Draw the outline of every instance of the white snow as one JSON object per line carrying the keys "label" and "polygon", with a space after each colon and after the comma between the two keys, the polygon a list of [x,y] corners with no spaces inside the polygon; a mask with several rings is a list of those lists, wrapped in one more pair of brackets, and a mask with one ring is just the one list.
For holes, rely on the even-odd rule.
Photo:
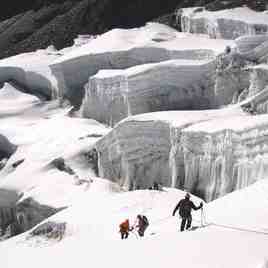
{"label": "white snow", "polygon": [[254,116],[234,116],[227,118],[223,117],[193,125],[189,127],[182,131],[200,132],[204,132],[202,131],[209,133],[218,132],[224,130],[232,130],[237,132],[251,130],[254,128],[262,127],[268,123],[268,117],[267,113],[262,115]]}
{"label": "white snow", "polygon": [[58,53],[46,50],[39,50],[30,53],[26,53],[0,60],[0,83],[12,81],[19,84],[20,86],[32,91],[30,93],[37,95],[44,95],[48,97],[55,97],[57,94],[57,82],[55,78],[52,74],[49,65],[49,64],[62,55]]}
{"label": "white snow", "polygon": [[[239,224],[250,220],[250,225],[241,225],[248,230],[234,229],[212,225],[190,232],[178,233],[179,223],[179,218],[170,216],[175,205],[184,195],[182,191],[167,188],[165,192],[149,191],[138,191],[126,193],[112,193],[98,187],[106,182],[96,181],[97,192],[94,191],[94,183],[88,192],[81,196],[79,201],[70,208],[54,216],[50,219],[60,222],[67,221],[67,233],[65,238],[59,243],[40,238],[30,238],[25,234],[0,244],[2,255],[1,260],[4,267],[13,267],[20,265],[30,267],[35,267],[37,262],[39,267],[55,267],[59,266],[70,267],[76,266],[83,267],[135,267],[153,267],[158,268],[167,266],[172,267],[202,267],[211,268],[218,267],[229,268],[236,267],[250,268],[265,264],[268,256],[267,250],[268,242],[268,237],[264,229],[267,218],[267,181],[263,181],[237,193],[231,194],[221,201],[216,201],[205,207],[206,216],[209,223],[212,217],[213,223],[225,224],[231,227],[237,222],[236,228],[240,228]],[[131,233],[129,239],[124,241],[119,240],[118,224],[127,217],[133,223],[138,212],[148,216],[150,223],[144,238],[138,238]],[[194,214],[194,226],[200,226],[200,210]],[[251,224],[256,224],[254,231],[250,231]],[[222,220],[224,216],[229,219],[228,223]],[[193,198],[194,202],[198,205],[198,200]]]}
{"label": "white snow", "polygon": [[246,115],[240,107],[233,106],[224,109],[216,110],[212,110],[192,111],[169,111],[157,112],[141,114],[129,117],[119,122],[119,124],[128,121],[166,121],[171,125],[178,128],[187,125],[192,123],[190,122],[196,122],[200,121],[200,122],[208,120],[212,120],[214,118],[220,118],[231,117],[240,115],[241,117]]}
{"label": "white snow", "polygon": [[[1,116],[0,133],[7,137],[11,142],[18,146],[16,153],[10,158],[4,169],[0,171],[0,188],[7,190],[14,190],[19,193],[25,193],[24,198],[29,196],[42,203],[56,207],[67,206],[74,197],[74,193],[84,191],[85,185],[74,187],[74,177],[64,172],[61,172],[54,168],[49,168],[48,164],[57,157],[63,157],[70,166],[81,178],[86,179],[95,175],[93,171],[89,168],[83,155],[98,138],[90,137],[85,137],[92,134],[104,135],[109,129],[94,120],[77,118],[71,118],[67,116],[70,107],[61,108],[57,101],[45,103],[41,102],[31,95],[21,93],[6,83],[2,93],[0,89],[0,96]],[[11,167],[13,163],[24,158],[26,160],[15,169]]]}
{"label": "white snow", "polygon": [[[194,35],[187,33],[181,33],[165,25],[156,23],[147,23],[146,26],[139,28],[124,30],[126,29],[114,29],[100,36],[88,43],[66,54],[58,59],[54,60],[53,65],[60,63],[86,55],[93,54],[98,54],[108,52],[125,51],[137,47],[141,47],[145,46],[153,48],[165,48],[169,50],[207,50],[211,49],[217,53],[221,53],[227,45],[233,46],[234,42],[230,40],[216,40],[210,39],[206,36],[202,35]],[[161,42],[153,41],[159,39],[163,40]]]}

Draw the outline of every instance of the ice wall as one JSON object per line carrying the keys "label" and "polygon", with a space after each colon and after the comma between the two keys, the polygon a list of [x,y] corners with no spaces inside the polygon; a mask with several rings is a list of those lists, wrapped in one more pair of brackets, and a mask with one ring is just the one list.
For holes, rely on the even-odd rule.
{"label": "ice wall", "polygon": [[260,115],[258,116],[237,117],[220,120],[213,120],[191,126],[183,131],[181,141],[184,153],[185,179],[184,187],[202,196],[209,201],[217,198],[225,194],[245,187],[258,180],[266,178],[268,173],[268,139],[266,138],[268,129],[268,115]]}
{"label": "ice wall", "polygon": [[174,60],[151,64],[141,65],[124,70],[105,70],[90,78],[88,83],[85,88],[86,92],[82,107],[83,115],[111,125],[130,115],[132,115],[149,112],[171,110],[198,110],[212,108],[214,105],[214,91],[215,61]]}
{"label": "ice wall", "polygon": [[266,64],[261,64],[249,68],[250,72],[250,86],[247,92],[246,91],[247,97],[245,101],[241,102],[241,107],[250,112],[250,113],[259,114],[267,113],[268,111],[268,65]]}
{"label": "ice wall", "polygon": [[169,166],[169,152],[171,144],[170,139],[170,128],[168,123],[162,122],[152,121],[150,122],[127,122],[117,127],[98,143],[96,147],[98,153],[99,175],[102,177],[110,179],[113,181],[117,182],[126,189],[130,189],[147,188],[152,185],[155,180],[166,185],[171,185],[171,176]]}
{"label": "ice wall", "polygon": [[266,33],[268,32],[268,15],[264,13],[254,11],[246,7],[240,8],[228,9],[217,11],[207,11],[202,8],[188,8],[180,10],[181,16],[181,23],[182,31],[187,32],[201,34],[208,34],[211,38],[234,39],[241,36],[246,35],[256,35]]}
{"label": "ice wall", "polygon": [[246,61],[244,57],[239,53],[235,51],[228,53],[224,53],[217,58],[216,64],[215,87],[214,86],[215,94],[215,106],[219,106],[226,105],[237,102],[241,93],[249,88],[250,82],[250,73],[247,67],[248,61]]}
{"label": "ice wall", "polygon": [[253,62],[262,63],[268,62],[268,33],[263,35],[247,36],[243,36],[235,40],[236,46],[238,51],[243,58]]}
{"label": "ice wall", "polygon": [[234,42],[225,40],[213,40],[203,36],[195,36],[190,34],[180,33],[164,25],[152,23],[143,27],[129,30],[115,29],[104,34],[93,40],[89,43],[68,53],[51,64],[52,72],[56,76],[61,95],[69,99],[78,106],[81,105],[84,94],[84,86],[88,81],[89,77],[95,75],[99,70],[106,69],[126,69],[131,67],[148,63],[153,63],[175,59],[201,60],[213,59],[215,56],[224,51],[226,45],[230,45]]}
{"label": "ice wall", "polygon": [[[258,116],[254,117],[247,115],[237,108],[230,109],[186,112],[181,111],[159,112],[134,116],[122,121],[108,134],[95,144],[98,156],[99,175],[117,182],[126,189],[149,188],[155,180],[165,186],[185,189],[206,199],[211,200],[234,190],[248,185],[264,176],[267,168],[265,152],[267,143],[265,136],[268,121],[268,117]],[[221,129],[210,134],[205,131],[213,130],[214,125],[219,125]],[[244,122],[243,128],[237,130],[234,126],[239,126],[239,122]],[[233,131],[229,130],[231,122],[234,122]]]}

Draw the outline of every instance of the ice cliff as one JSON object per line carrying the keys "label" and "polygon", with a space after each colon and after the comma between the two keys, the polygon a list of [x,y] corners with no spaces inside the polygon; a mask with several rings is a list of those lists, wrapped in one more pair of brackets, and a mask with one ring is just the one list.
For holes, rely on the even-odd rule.
{"label": "ice cliff", "polygon": [[[96,143],[96,148],[98,155],[99,175],[110,179],[117,182],[122,186],[128,189],[146,188],[151,186],[154,181],[170,187],[179,187],[198,194],[207,200],[211,200],[250,183],[249,178],[243,182],[240,181],[233,185],[231,180],[227,177],[222,183],[231,184],[231,186],[222,189],[221,183],[216,183],[221,180],[220,175],[225,173],[217,165],[222,164],[221,159],[239,157],[238,153],[235,149],[226,156],[225,151],[229,149],[228,131],[224,127],[225,121],[240,120],[244,122],[251,120],[249,124],[252,130],[253,136],[256,131],[257,126],[262,126],[264,130],[260,133],[261,139],[265,130],[265,126],[261,124],[267,121],[267,116],[259,120],[259,118],[252,118],[244,113],[240,108],[228,108],[230,109],[186,112],[182,111],[158,112],[130,117],[116,125],[112,131]],[[191,134],[191,126],[198,128],[199,122],[206,122],[211,123],[211,129],[218,122],[222,126],[222,130],[217,133],[215,140],[202,132],[199,135],[195,133],[192,135],[196,138],[189,141]],[[245,135],[249,134],[248,130],[245,125],[245,130],[241,130],[235,137],[237,139],[246,140]],[[254,155],[259,146],[257,145],[247,152]],[[201,156],[205,155],[202,163],[197,161]],[[256,133],[254,139],[250,139],[250,145],[254,144]],[[214,148],[216,149],[219,157],[215,156]],[[247,143],[242,149],[244,154]],[[231,165],[228,161],[225,166]],[[255,170],[259,169],[256,163]],[[260,174],[256,179],[262,178]],[[203,145],[206,141],[209,145]],[[237,180],[241,179],[241,172],[240,176]],[[265,149],[265,141],[263,146]],[[209,172],[217,172],[212,174]]]}
{"label": "ice cliff", "polygon": [[203,8],[188,8],[180,10],[181,14],[181,23],[182,31],[186,32],[204,34],[208,34],[211,38],[234,39],[241,36],[246,35],[256,35],[260,34],[267,33],[268,29],[268,15],[264,13],[256,12],[248,8],[244,7],[242,8],[227,9],[216,11],[208,11]]}
{"label": "ice cliff", "polygon": [[178,59],[199,60],[206,60],[215,58],[215,56],[223,52],[227,45],[233,46],[233,41],[227,40],[215,40],[202,36],[196,36],[185,33],[180,33],[164,25],[154,23],[150,23],[143,27],[129,30],[117,29],[112,30],[104,34],[87,44],[77,49],[70,52],[56,60],[50,65],[53,73],[57,80],[60,94],[70,99],[72,103],[79,106],[81,104],[84,94],[84,86],[90,77],[94,75],[101,69],[126,69],[138,65],[149,63],[157,63],[163,61]]}
{"label": "ice cliff", "polygon": [[214,83],[215,65],[214,61],[177,60],[165,61],[154,64],[148,64],[136,66],[125,70],[104,70],[99,72],[94,76],[90,77],[89,81],[85,88],[85,98],[83,102],[82,109],[83,116],[96,119],[101,122],[111,125],[130,115],[164,110],[198,110],[212,108],[214,104]]}
{"label": "ice cliff", "polygon": [[268,169],[267,139],[268,115],[260,115],[258,116],[239,116],[212,120],[190,126],[182,131],[182,135],[181,142],[183,149],[185,172],[185,188],[201,194],[205,199],[210,201],[235,190],[243,188],[258,180],[265,179]]}

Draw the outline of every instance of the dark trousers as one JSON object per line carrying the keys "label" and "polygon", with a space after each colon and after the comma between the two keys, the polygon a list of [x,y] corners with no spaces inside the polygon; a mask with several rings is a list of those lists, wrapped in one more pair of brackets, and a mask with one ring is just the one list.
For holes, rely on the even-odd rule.
{"label": "dark trousers", "polygon": [[127,239],[129,234],[128,232],[121,232],[121,239]]}
{"label": "dark trousers", "polygon": [[143,237],[144,235],[144,233],[148,226],[144,225],[146,226],[142,226],[138,229],[138,233],[140,237]]}
{"label": "dark trousers", "polygon": [[190,216],[186,218],[182,218],[181,225],[181,231],[184,231],[185,227],[186,224],[186,229],[189,229],[191,226],[192,220],[192,216]]}

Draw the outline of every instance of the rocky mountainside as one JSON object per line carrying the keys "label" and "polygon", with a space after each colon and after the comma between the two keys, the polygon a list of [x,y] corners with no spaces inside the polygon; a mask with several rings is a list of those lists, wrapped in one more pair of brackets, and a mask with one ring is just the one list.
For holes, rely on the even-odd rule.
{"label": "rocky mountainside", "polygon": [[252,8],[260,11],[266,9],[266,0],[253,1],[247,0],[220,1],[202,0],[169,0],[165,1],[157,0],[149,0],[145,1],[137,0],[128,1],[120,0],[71,0],[67,1],[61,0],[29,0],[19,3],[14,0],[10,0],[0,12],[0,52],[0,58],[2,58],[24,52],[27,52],[53,45],[58,49],[69,46],[73,43],[73,39],[79,34],[99,34],[116,27],[130,28],[131,27],[141,26],[146,22],[158,18],[158,20],[163,21],[176,27],[180,28],[179,20],[174,20],[174,11],[181,7],[205,5],[210,10],[215,10],[239,6],[245,4]]}

